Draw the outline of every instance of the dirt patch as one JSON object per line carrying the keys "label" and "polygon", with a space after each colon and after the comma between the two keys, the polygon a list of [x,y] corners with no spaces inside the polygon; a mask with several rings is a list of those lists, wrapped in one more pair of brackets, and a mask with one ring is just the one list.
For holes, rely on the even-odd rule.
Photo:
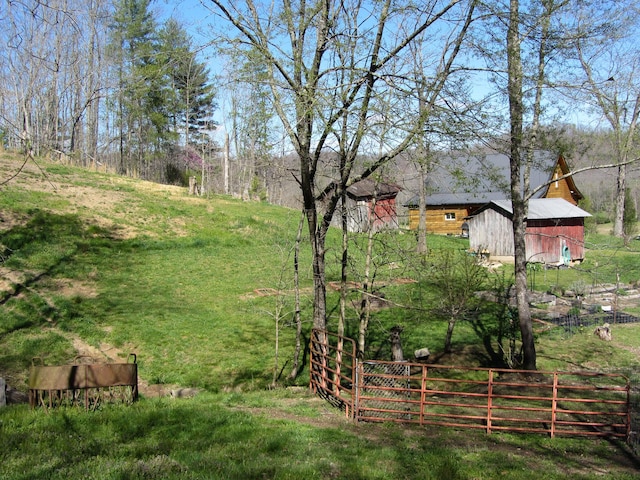
{"label": "dirt patch", "polygon": [[[156,220],[137,202],[132,201],[132,197],[126,193],[133,190],[146,194],[158,194],[174,197],[182,197],[185,191],[184,187],[158,184],[127,177],[106,176],[95,179],[95,185],[87,184],[87,179],[74,175],[73,170],[56,173],[55,168],[45,171],[33,159],[24,163],[24,159],[8,155],[0,156],[0,177],[11,178],[10,186],[18,186],[22,189],[43,192],[52,197],[57,197],[60,201],[50,208],[56,213],[75,214],[89,222],[109,231],[112,237],[127,239],[137,236],[142,227]],[[24,224],[24,219],[18,216],[2,213],[0,217],[0,230],[7,230],[17,225]],[[186,235],[186,222],[182,219],[172,219],[168,226],[178,235]],[[202,200],[195,197],[185,197],[184,200],[190,202]],[[148,228],[144,228],[145,234],[150,235]],[[55,162],[59,165],[65,165],[65,162]],[[141,225],[139,230],[135,225]]]}

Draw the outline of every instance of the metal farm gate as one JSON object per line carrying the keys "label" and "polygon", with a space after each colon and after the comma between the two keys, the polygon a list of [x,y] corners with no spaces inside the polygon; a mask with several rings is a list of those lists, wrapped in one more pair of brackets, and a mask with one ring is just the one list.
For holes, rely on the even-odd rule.
{"label": "metal farm gate", "polygon": [[386,421],[484,430],[488,433],[500,431],[541,433],[549,435],[620,437],[626,439],[633,437],[631,423],[630,382],[626,376],[614,373],[525,371],[432,365],[404,362],[360,361],[356,358],[354,340],[314,329],[311,340],[311,390],[343,410],[348,417],[360,421]]}

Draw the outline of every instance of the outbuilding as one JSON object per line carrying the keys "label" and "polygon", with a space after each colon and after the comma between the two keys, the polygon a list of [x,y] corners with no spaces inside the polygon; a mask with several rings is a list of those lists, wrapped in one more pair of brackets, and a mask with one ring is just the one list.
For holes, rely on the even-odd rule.
{"label": "outbuilding", "polygon": [[[466,218],[476,213],[483,206],[492,201],[509,198],[510,184],[510,157],[503,154],[487,154],[444,158],[439,163],[439,167],[430,171],[425,182],[426,229],[428,233],[464,235],[462,228]],[[563,155],[555,155],[549,152],[537,151],[529,173],[529,181],[532,188],[538,188],[533,198],[562,198],[576,206],[583,196],[576,186],[572,176],[563,177],[571,171]],[[410,230],[418,229],[419,217],[419,195],[416,195],[403,205],[408,209]]]}
{"label": "outbuilding", "polygon": [[[543,198],[529,200],[525,239],[527,261],[558,265],[565,265],[571,262],[583,260],[585,252],[584,243],[584,218],[591,216],[589,213],[561,198]],[[511,200],[497,200],[484,205],[472,216],[468,218],[470,248],[474,251],[488,252],[492,256],[514,256],[514,248],[512,218],[513,214]]]}
{"label": "outbuilding", "polygon": [[[370,228],[375,231],[386,230],[394,230],[398,228],[398,223],[396,207],[396,198],[401,189],[398,185],[384,182],[377,182],[368,178],[356,182],[347,188],[346,194],[347,220],[347,228],[349,232],[367,232]],[[336,214],[331,222],[336,226],[340,226],[340,215]]]}

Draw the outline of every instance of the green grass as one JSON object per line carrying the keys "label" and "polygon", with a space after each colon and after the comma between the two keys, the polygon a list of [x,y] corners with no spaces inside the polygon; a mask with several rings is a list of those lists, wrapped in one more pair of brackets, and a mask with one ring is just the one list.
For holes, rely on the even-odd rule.
{"label": "green grass", "polygon": [[[160,399],[143,400],[131,407],[107,406],[94,413],[75,409],[60,409],[46,414],[21,407],[0,411],[0,431],[4,442],[0,455],[4,478],[20,479],[37,478],[62,479],[71,477],[100,479],[211,478],[239,479],[254,478],[294,479],[302,478],[381,479],[395,478],[414,479],[565,479],[607,478],[606,473],[611,471],[616,479],[633,479],[633,464],[627,461],[616,465],[610,463],[620,446],[600,440],[551,439],[541,436],[512,435],[504,434],[487,436],[483,433],[440,429],[425,434],[425,429],[395,425],[361,424],[357,426],[338,418],[329,423],[318,424],[322,416],[332,415],[320,401],[305,393],[273,392],[265,401],[265,393],[225,394],[203,394],[190,400]],[[556,468],[561,457],[562,469]]]}
{"label": "green grass", "polygon": [[[613,471],[611,478],[630,478],[631,463],[615,467],[626,454],[622,447],[597,440],[575,440],[408,428],[396,425],[352,425],[327,405],[303,392],[308,384],[307,364],[294,383],[303,390],[267,390],[274,372],[275,308],[282,306],[279,368],[287,375],[293,351],[292,251],[300,212],[218,196],[203,198],[187,197],[187,191],[41,161],[46,178],[39,169],[29,169],[0,190],[0,375],[13,387],[25,391],[30,363],[37,356],[49,365],[70,363],[76,354],[74,338],[99,348],[137,353],[141,378],[148,382],[204,389],[195,399],[144,398],[132,407],[106,406],[94,412],[65,409],[49,412],[16,406],[0,410],[1,478],[394,478],[449,479],[532,478],[532,472],[545,472],[543,478],[602,478],[601,472]],[[412,253],[416,236],[400,232],[376,237],[373,285],[393,303],[373,314],[367,338],[369,356],[389,359],[388,328],[403,324],[403,346],[408,357],[415,349],[428,347],[435,358],[441,355],[447,323],[433,312],[440,294],[429,280],[429,266]],[[640,325],[616,329],[612,344],[597,343],[589,331],[569,338],[559,332],[539,335],[539,368],[637,368]],[[637,252],[598,237],[584,265],[598,261],[597,272],[602,281],[615,281],[618,271],[632,279]],[[454,353],[440,358],[441,363],[482,365],[487,359],[469,322],[459,321],[453,337]],[[301,261],[302,315],[306,340],[310,329],[312,280],[308,242],[304,241]],[[327,242],[327,281],[340,280],[340,236],[331,230]],[[364,238],[352,240],[349,276],[360,281]],[[467,241],[448,237],[428,237],[431,251],[468,248]],[[328,290],[329,329],[337,325],[339,299],[336,291]],[[549,284],[576,282],[576,269],[548,273]],[[3,158],[0,162],[0,179],[20,165],[19,159]],[[349,307],[347,333],[357,338],[357,310]],[[273,289],[281,295],[258,295],[259,289]],[[414,279],[415,283],[396,282],[400,279]],[[357,303],[357,291],[349,298]]]}

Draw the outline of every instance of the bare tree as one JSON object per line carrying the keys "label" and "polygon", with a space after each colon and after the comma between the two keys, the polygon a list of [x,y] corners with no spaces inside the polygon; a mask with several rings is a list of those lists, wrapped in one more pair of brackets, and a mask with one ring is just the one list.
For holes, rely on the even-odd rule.
{"label": "bare tree", "polygon": [[557,25],[557,19],[568,11],[570,0],[538,0],[521,4],[519,0],[486,4],[489,26],[486,35],[499,50],[485,50],[486,58],[499,92],[506,92],[508,104],[508,142],[504,149],[508,154],[510,161],[509,195],[511,200],[513,213],[512,219],[515,263],[514,267],[515,291],[522,345],[522,367],[529,370],[536,370],[536,354],[531,315],[528,300],[525,236],[528,201],[534,193],[529,182],[529,174],[534,158],[534,150],[540,146],[538,137],[543,113],[543,92],[549,84],[549,64],[562,61],[561,48],[567,40]]}
{"label": "bare tree", "polygon": [[571,43],[574,49],[577,66],[574,78],[570,79],[573,86],[569,95],[586,103],[590,114],[601,115],[610,128],[612,160],[618,164],[617,169],[615,193],[614,235],[620,237],[624,236],[624,220],[625,194],[627,187],[627,165],[639,151],[636,135],[637,124],[640,113],[640,82],[639,77],[640,59],[636,36],[640,18],[640,12],[635,2],[621,1],[610,9],[596,8],[588,4],[581,4],[580,9],[576,11],[575,24],[571,25],[575,33],[575,40]]}
{"label": "bare tree", "polygon": [[99,107],[104,89],[104,70],[101,62],[105,26],[106,3],[98,0],[61,0],[46,2],[34,1],[10,2],[0,15],[5,28],[0,33],[0,41],[3,47],[0,55],[3,101],[0,107],[0,117],[3,128],[11,137],[20,138],[35,154],[64,153],[84,164],[86,157],[95,158],[97,152]]}
{"label": "bare tree", "polygon": [[[239,37],[226,39],[240,47],[246,46],[261,57],[268,70],[273,107],[284,126],[289,140],[299,159],[299,178],[313,258],[314,302],[314,326],[325,330],[327,323],[325,272],[325,237],[343,190],[356,181],[367,177],[408,147],[419,130],[419,123],[415,118],[396,124],[395,142],[365,168],[355,171],[355,160],[367,147],[368,135],[378,119],[372,117],[380,91],[395,88],[391,80],[407,73],[390,69],[403,63],[393,62],[406,52],[409,45],[428,29],[460,30],[465,25],[459,21],[471,3],[460,0],[441,1],[431,0],[417,6],[411,2],[393,2],[389,0],[373,5],[356,2],[319,1],[293,4],[288,1],[273,4],[268,11],[250,0],[229,4],[221,0],[212,0],[213,10],[228,24],[232,24]],[[331,147],[334,136],[346,136],[348,148],[340,161],[339,175],[323,187],[319,175],[323,152]],[[402,30],[396,29],[398,25],[406,26]]]}

